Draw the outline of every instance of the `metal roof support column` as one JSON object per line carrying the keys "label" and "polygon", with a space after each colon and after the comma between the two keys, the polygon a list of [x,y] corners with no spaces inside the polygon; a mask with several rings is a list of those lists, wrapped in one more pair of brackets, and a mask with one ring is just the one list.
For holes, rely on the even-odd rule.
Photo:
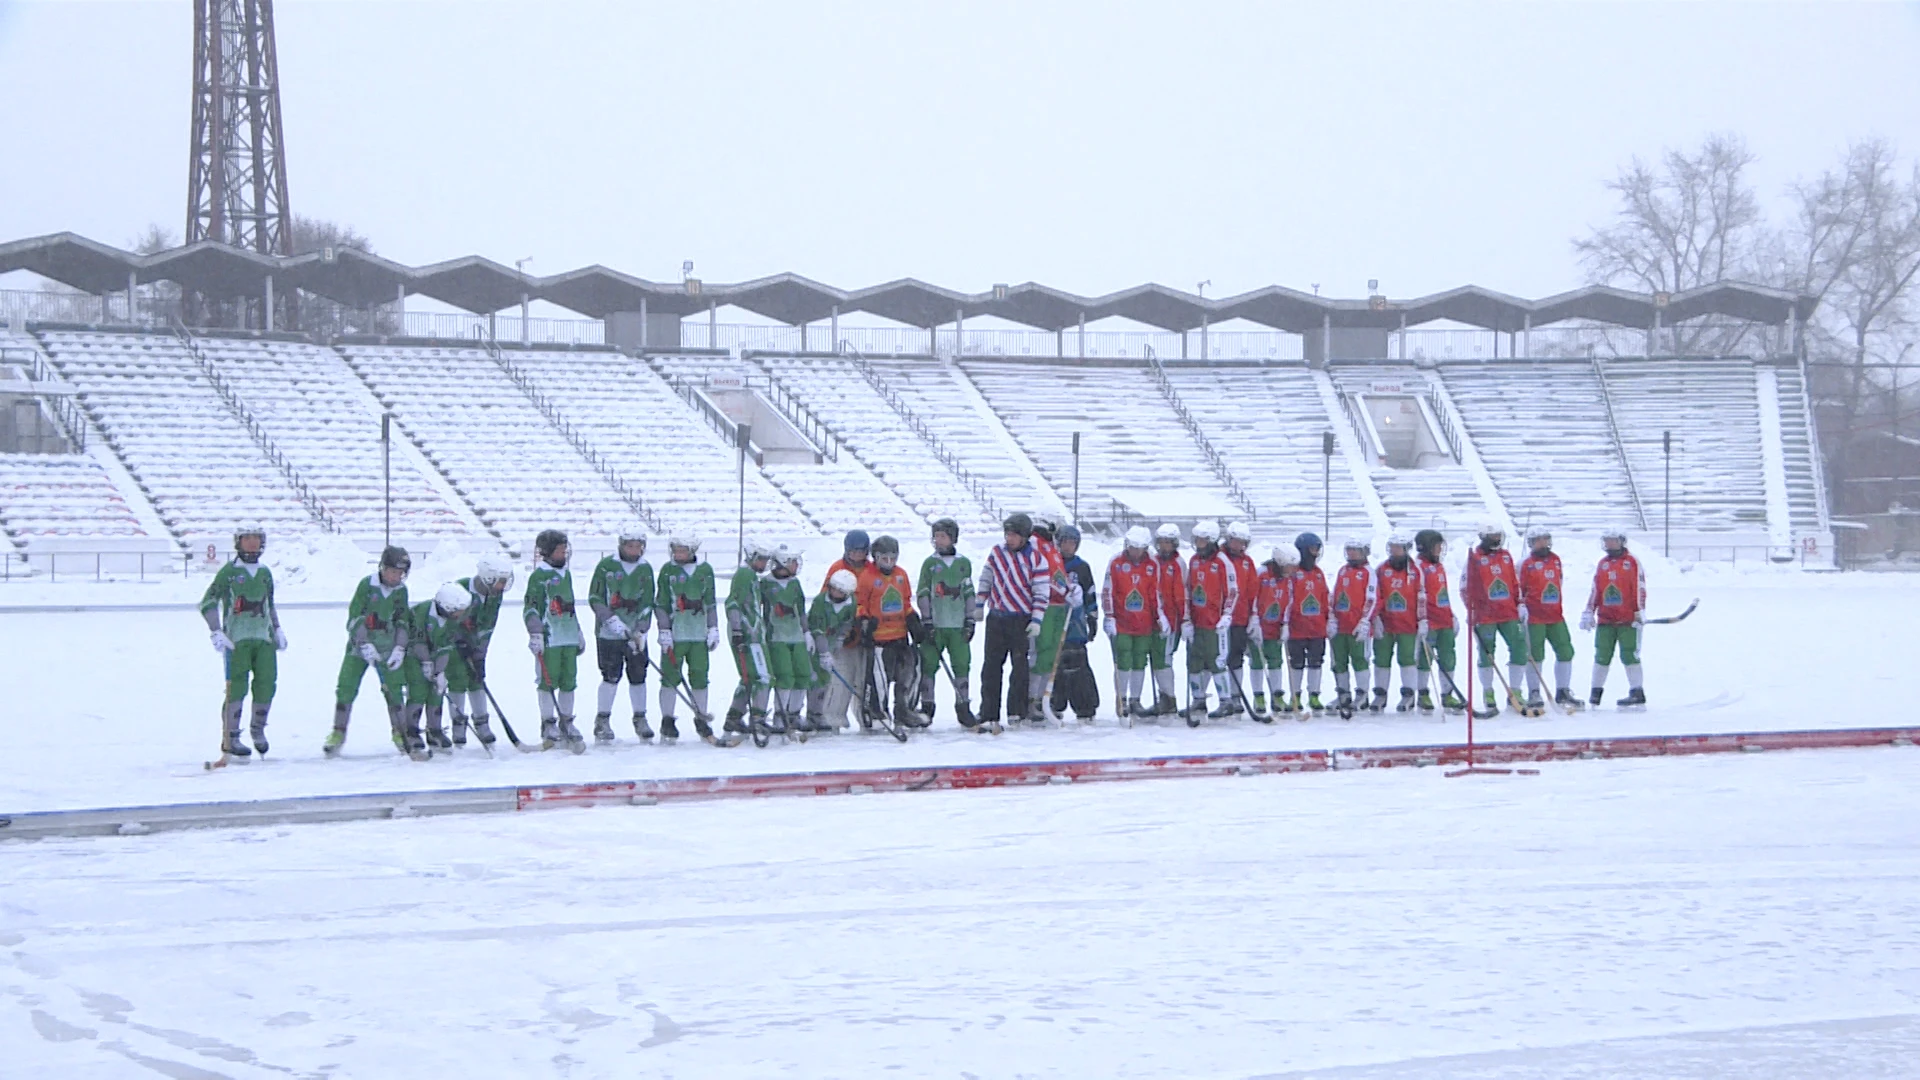
{"label": "metal roof support column", "polygon": [[397,333],[402,336],[406,336],[406,325],[405,321],[406,313],[405,307],[406,289],[404,283],[396,283],[396,296],[395,313]]}
{"label": "metal roof support column", "polygon": [[1181,359],[1185,360],[1188,359],[1188,347],[1189,331],[1183,329],[1180,333],[1181,337]]}
{"label": "metal roof support column", "polygon": [[[272,274],[264,275],[264,296],[263,329],[269,333],[274,331],[274,306],[275,302],[274,289],[274,279]],[[103,307],[105,299],[103,295]]]}
{"label": "metal roof support column", "polygon": [[109,301],[110,297],[108,292],[103,291],[99,296],[100,309],[99,322],[103,325],[109,321],[110,316]]}
{"label": "metal roof support column", "polygon": [[956,323],[954,356],[957,361],[964,353],[964,311],[956,308]]}
{"label": "metal roof support column", "polygon": [[710,301],[709,308],[709,349],[717,349],[717,303]]}
{"label": "metal roof support column", "polygon": [[808,323],[804,321],[799,324],[800,336],[800,351],[804,353],[808,350]]}
{"label": "metal roof support column", "polygon": [[1398,334],[1398,359],[1404,362],[1407,357],[1407,318],[1403,311],[1401,316]]}
{"label": "metal roof support column", "polygon": [[1056,328],[1056,358],[1064,358],[1064,328]]}
{"label": "metal roof support column", "polygon": [[1203,314],[1201,326],[1201,360],[1206,361],[1210,360],[1209,333],[1209,325],[1207,316]]}
{"label": "metal roof support column", "polygon": [[136,272],[129,271],[127,277],[127,321],[131,324],[136,322]]}
{"label": "metal roof support column", "polygon": [[829,344],[829,351],[838,351],[840,342],[838,323],[839,310],[837,306],[833,306],[830,310],[830,330],[831,340]]}
{"label": "metal roof support column", "polygon": [[1079,316],[1078,329],[1078,346],[1079,358],[1084,359],[1086,356],[1086,333],[1085,324],[1086,322],[1084,312],[1081,312]]}
{"label": "metal roof support column", "polygon": [[1647,344],[1647,354],[1649,358],[1655,355],[1658,344],[1658,337],[1661,326],[1660,310],[1656,307],[1653,313],[1653,320],[1648,333]]}
{"label": "metal roof support column", "polygon": [[1323,315],[1322,338],[1322,347],[1323,351],[1321,368],[1325,369],[1330,365],[1331,355],[1331,313],[1326,311]]}
{"label": "metal roof support column", "polygon": [[1525,356],[1530,359],[1534,356],[1531,344],[1531,315],[1528,313],[1523,316],[1523,343]]}
{"label": "metal roof support column", "polygon": [[929,326],[929,354],[937,357],[937,327],[933,326]]}
{"label": "metal roof support column", "polygon": [[531,297],[523,291],[520,304],[520,339],[523,346],[530,345],[529,307]]}

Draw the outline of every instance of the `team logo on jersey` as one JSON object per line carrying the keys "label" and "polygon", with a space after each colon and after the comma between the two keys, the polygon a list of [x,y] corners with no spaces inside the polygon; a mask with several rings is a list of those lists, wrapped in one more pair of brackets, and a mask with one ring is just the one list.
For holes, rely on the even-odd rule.
{"label": "team logo on jersey", "polygon": [[1615,585],[1610,582],[1603,592],[1603,603],[1609,606],[1624,604],[1624,597],[1622,591]]}
{"label": "team logo on jersey", "polygon": [[945,581],[937,581],[933,583],[932,594],[935,598],[943,599],[956,594]]}
{"label": "team logo on jersey", "polygon": [[1436,606],[1443,609],[1450,608],[1450,592],[1448,588],[1444,586],[1439,591],[1436,598]]}
{"label": "team logo on jersey", "polygon": [[904,601],[897,588],[889,586],[882,596],[880,606],[881,614],[897,614],[904,610]]}
{"label": "team logo on jersey", "polygon": [[1191,594],[1191,600],[1194,604],[1204,606],[1208,601],[1205,589],[1201,584],[1196,583],[1193,588]]}
{"label": "team logo on jersey", "polygon": [[1269,603],[1266,608],[1262,616],[1264,621],[1272,622],[1276,622],[1280,620],[1282,614],[1280,606],[1276,603]]}
{"label": "team logo on jersey", "polygon": [[787,618],[794,615],[794,609],[783,602],[775,602],[773,614],[775,618]]}
{"label": "team logo on jersey", "polygon": [[1546,603],[1559,603],[1561,595],[1558,586],[1550,581],[1543,587],[1542,596],[1542,601]]}
{"label": "team logo on jersey", "polygon": [[1305,616],[1312,617],[1319,616],[1322,612],[1318,598],[1309,594],[1302,600],[1300,611]]}
{"label": "team logo on jersey", "polygon": [[1504,579],[1496,578],[1489,584],[1488,597],[1493,600],[1507,600],[1510,596],[1510,590]]}
{"label": "team logo on jersey", "polygon": [[1130,591],[1124,599],[1124,608],[1129,612],[1140,612],[1144,610],[1145,604],[1144,597],[1137,588]]}
{"label": "team logo on jersey", "polygon": [[1389,593],[1386,599],[1386,610],[1390,612],[1403,613],[1408,610],[1408,604],[1405,597],[1397,590]]}
{"label": "team logo on jersey", "polygon": [[1349,596],[1343,592],[1334,596],[1333,606],[1333,610],[1338,613],[1345,613],[1351,610],[1351,601]]}

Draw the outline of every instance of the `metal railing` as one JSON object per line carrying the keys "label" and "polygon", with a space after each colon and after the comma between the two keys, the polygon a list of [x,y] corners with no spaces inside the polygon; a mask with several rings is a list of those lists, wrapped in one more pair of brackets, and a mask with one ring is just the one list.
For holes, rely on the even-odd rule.
{"label": "metal railing", "polygon": [[1616,418],[1602,360],[1596,356],[1591,361],[1601,392],[1601,399],[1606,413],[1609,432],[1622,467],[1642,530],[1649,527],[1645,506],[1641,498],[1630,461],[1627,456]]}
{"label": "metal railing", "polygon": [[[401,325],[406,336],[427,339],[468,341],[490,337],[509,346],[523,341],[520,316],[516,315],[478,315],[467,313],[425,312],[407,311]],[[526,320],[525,342],[535,344],[605,344],[605,324],[603,320],[531,317]]]}
{"label": "metal railing", "polygon": [[1368,453],[1369,464],[1376,465],[1384,461],[1385,457],[1384,447],[1370,422],[1362,417],[1363,407],[1356,405],[1355,395],[1336,388],[1335,393],[1341,405],[1347,421],[1354,433],[1357,441]]}
{"label": "metal railing", "polygon": [[885,380],[863,354],[843,340],[841,345],[842,353],[900,418],[932,451],[937,459],[970,491],[992,520],[999,520],[1003,516],[998,503],[983,480],[965,467],[903,399]]}
{"label": "metal railing", "polygon": [[1805,357],[1795,358],[1799,373],[1801,406],[1804,412],[1811,465],[1817,502],[1819,528],[1826,532],[1832,528],[1827,488],[1824,472],[1824,459],[1819,438],[1817,422],[1809,394],[1809,380]]}
{"label": "metal railing", "polygon": [[[113,581],[146,581],[175,576],[190,577],[197,561],[194,556],[183,552],[59,551],[34,554],[22,552],[15,558],[0,559],[0,582],[30,581],[37,582],[59,582],[64,574],[68,580]],[[108,567],[125,565],[129,560],[135,564],[132,572]]]}
{"label": "metal railing", "polygon": [[[708,422],[729,448],[742,449],[739,426],[705,395],[700,389],[705,383],[705,377],[668,376],[669,386],[692,408]],[[758,466],[765,466],[765,454],[749,441],[744,448],[747,455]]]}
{"label": "metal railing", "polygon": [[482,338],[482,343],[489,355],[508,378],[564,437],[603,477],[629,507],[657,532],[665,532],[666,528],[661,518],[609,460],[599,453],[580,432],[567,421],[554,402],[541,392],[528,375],[506,357],[494,341]]}
{"label": "metal railing", "polygon": [[[809,409],[799,396],[772,373],[768,372],[763,376],[766,388],[763,393],[765,400],[772,405],[828,460],[838,462],[842,439],[832,425]],[[748,378],[748,389],[754,389],[755,378]]]}
{"label": "metal railing", "polygon": [[1257,512],[1250,497],[1234,477],[1225,460],[1206,436],[1197,421],[1186,408],[1172,385],[1154,352],[1149,347],[1145,354],[1150,374],[1164,398],[1180,420],[1218,478],[1227,489],[1234,500],[1250,518],[1257,518]]}
{"label": "metal railing", "polygon": [[[86,450],[88,425],[86,414],[71,394],[35,395],[42,401],[65,439],[77,454]],[[0,365],[26,367],[29,381],[40,383],[65,381],[53,367],[44,354],[37,349],[10,347],[0,347]]]}
{"label": "metal railing", "polygon": [[216,393],[243,425],[266,457],[282,474],[312,517],[328,531],[337,534],[343,532],[337,521],[290,459],[281,451],[233,388],[219,372],[190,330],[177,320],[173,326],[175,334]]}
{"label": "metal railing", "polygon": [[1444,441],[1453,460],[1458,464],[1463,462],[1462,434],[1458,431],[1451,414],[1447,409],[1437,381],[1429,381],[1424,395],[1426,411]]}

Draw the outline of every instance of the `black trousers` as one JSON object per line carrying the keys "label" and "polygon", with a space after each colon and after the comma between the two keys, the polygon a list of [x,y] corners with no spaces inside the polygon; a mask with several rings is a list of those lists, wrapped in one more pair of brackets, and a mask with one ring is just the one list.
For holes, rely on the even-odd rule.
{"label": "black trousers", "polygon": [[1054,713],[1064,713],[1070,705],[1076,717],[1084,720],[1091,719],[1098,710],[1099,700],[1097,681],[1089,663],[1087,643],[1065,643],[1062,647],[1051,697],[1051,705]]}
{"label": "black trousers", "polygon": [[1029,658],[1027,629],[1031,619],[1024,614],[991,612],[986,619],[985,651],[981,674],[981,697],[979,719],[983,721],[998,721],[1001,717],[1002,666],[1011,660],[1010,683],[1005,690],[1006,715],[1018,718],[1025,716],[1028,708]]}

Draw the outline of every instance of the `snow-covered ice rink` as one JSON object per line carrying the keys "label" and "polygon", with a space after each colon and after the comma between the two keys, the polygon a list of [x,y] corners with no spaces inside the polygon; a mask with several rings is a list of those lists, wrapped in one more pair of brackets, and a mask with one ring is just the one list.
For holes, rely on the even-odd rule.
{"label": "snow-covered ice rink", "polygon": [[[0,844],[0,1074],[7,1077],[764,1076],[1887,1077],[1912,1075],[1920,1042],[1920,748],[1558,763],[1531,777],[1445,779],[1436,768],[629,807]],[[271,760],[211,773],[219,670],[197,617],[184,609],[9,614],[0,624],[8,687],[0,812],[420,788],[1460,741],[1465,720],[1417,716],[1124,728],[1112,722],[983,737],[955,731],[943,692],[939,727],[905,745],[852,735],[764,749],[620,744],[581,755],[465,752],[418,765],[394,753],[370,682],[343,760],[322,760],[344,608],[290,609]],[[1888,616],[1920,601],[1920,583],[1907,576],[1701,573],[1654,578],[1656,613],[1702,602],[1686,623],[1647,631],[1648,711],[1483,722],[1482,739],[1910,725],[1920,674]],[[529,656],[506,624],[492,662],[502,702],[525,734],[534,730]],[[176,587],[70,590],[84,601],[178,600]],[[1589,635],[1577,635],[1576,689],[1586,686]]]}
{"label": "snow-covered ice rink", "polygon": [[1548,765],[1539,777],[1444,779],[1435,769],[591,810],[7,845],[0,1022],[8,1077],[774,1076],[1909,1077],[1920,1048],[1920,750],[1903,748]]}

